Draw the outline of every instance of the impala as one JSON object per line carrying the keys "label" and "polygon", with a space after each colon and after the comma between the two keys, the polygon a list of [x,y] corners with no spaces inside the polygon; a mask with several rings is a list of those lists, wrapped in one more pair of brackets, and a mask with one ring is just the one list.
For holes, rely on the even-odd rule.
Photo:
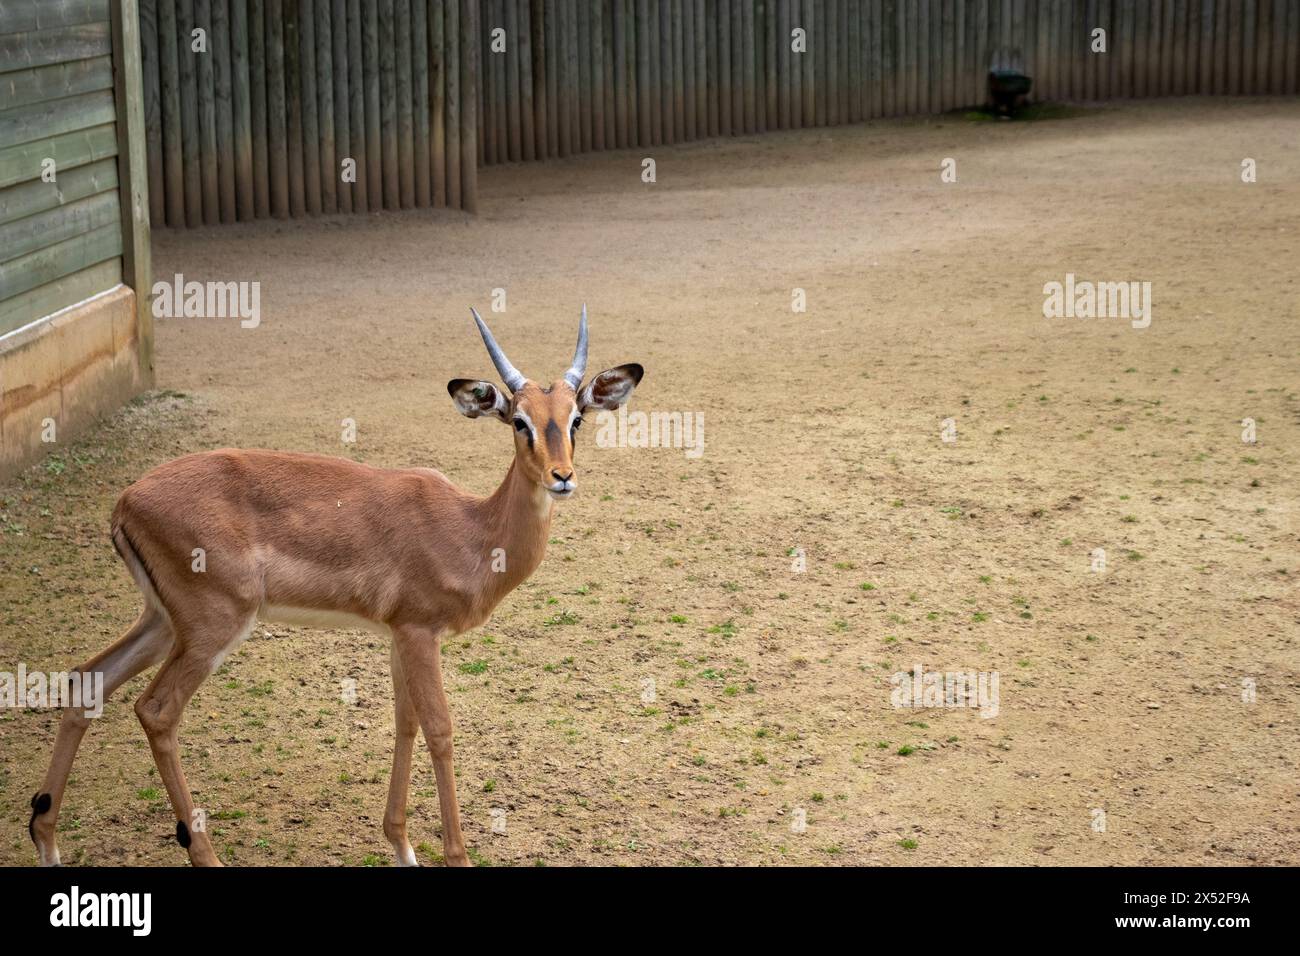
{"label": "impala", "polygon": [[[396,731],[392,773],[383,828],[400,865],[417,865],[405,824],[414,735],[421,730],[433,759],[447,865],[468,865],[453,776],[452,721],[441,675],[440,642],[483,623],[497,604],[535,570],[544,554],[555,502],[574,494],[574,441],[586,409],[614,410],[626,402],[644,373],[639,364],[625,364],[600,373],[582,385],[587,359],[587,317],[584,305],[572,366],[547,388],[526,379],[510,362],[475,309],[470,311],[509,396],[487,381],[455,379],[447,387],[456,408],[468,418],[493,417],[512,427],[515,457],[498,489],[485,499],[464,492],[432,468],[386,470],[335,457],[256,450],[221,450],[181,457],[149,472],[121,495],[112,514],[111,540],[144,597],[144,611],[122,638],[78,669],[83,673],[102,672],[105,696],[147,668],[163,663],[135,706],[176,817],[176,837],[194,865],[220,865],[205,829],[195,826],[195,806],[179,760],[178,729],[182,712],[197,688],[247,636],[258,619],[310,626],[362,627],[390,636]],[[65,708],[42,790],[33,799],[29,831],[44,865],[57,865],[56,820],[72,763],[90,720],[80,708]],[[200,547],[206,555],[206,569],[192,557]]]}

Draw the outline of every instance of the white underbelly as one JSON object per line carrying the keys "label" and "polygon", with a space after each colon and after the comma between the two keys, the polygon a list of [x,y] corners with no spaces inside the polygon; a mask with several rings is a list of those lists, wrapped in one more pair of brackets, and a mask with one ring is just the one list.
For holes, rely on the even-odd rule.
{"label": "white underbelly", "polygon": [[259,608],[258,618],[265,622],[280,623],[303,627],[326,629],[357,629],[370,631],[385,636],[391,636],[391,629],[386,625],[350,613],[311,608],[264,604]]}

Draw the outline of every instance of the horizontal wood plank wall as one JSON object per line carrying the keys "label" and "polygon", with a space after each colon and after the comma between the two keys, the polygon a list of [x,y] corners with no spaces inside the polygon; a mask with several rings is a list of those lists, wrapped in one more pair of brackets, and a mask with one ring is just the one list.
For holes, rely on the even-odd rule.
{"label": "horizontal wood plank wall", "polygon": [[0,336],[119,284],[123,275],[123,237],[118,169],[119,143],[109,0],[0,0]]}
{"label": "horizontal wood plank wall", "polygon": [[[529,109],[540,135],[559,129],[561,144],[537,151],[537,158],[610,148],[640,148],[717,136],[857,122],[867,118],[941,112],[984,104],[988,73],[993,65],[1020,69],[1034,77],[1033,99],[1083,100],[1190,94],[1276,94],[1297,92],[1297,43],[1300,39],[1300,0],[516,0],[519,10],[498,0],[477,0],[484,33],[499,29],[497,44],[482,41],[483,71],[492,93],[482,99],[480,124],[491,138],[482,159],[487,166],[516,160],[515,126],[520,108]],[[559,60],[559,103],[550,64]],[[612,108],[613,136],[600,134]]]}
{"label": "horizontal wood plank wall", "polygon": [[[453,0],[140,0],[151,213],[155,225],[178,227],[263,218],[431,206],[472,209],[477,178],[462,174],[465,129],[460,118],[478,114],[459,100],[462,91],[479,90],[451,71],[478,65],[478,57],[465,50],[464,5]],[[70,73],[64,82],[71,90],[96,89],[89,67]],[[78,8],[93,0],[40,0],[51,7]],[[526,0],[511,0],[515,13],[529,13]],[[517,84],[502,104],[519,104]],[[0,13],[15,5],[15,0],[0,0]],[[39,0],[16,0],[20,8]],[[479,148],[471,137],[469,156]]]}
{"label": "horizontal wood plank wall", "polygon": [[[150,209],[156,224],[180,226],[238,219],[426,206],[475,207],[477,166],[691,141],[706,137],[857,122],[868,118],[938,113],[983,104],[991,66],[1017,67],[1034,77],[1034,99],[1082,100],[1171,95],[1297,93],[1300,0],[141,0]],[[19,57],[0,90],[0,110],[21,90],[37,86],[72,101],[61,125],[43,131],[89,163],[112,129],[90,134],[77,124],[102,119],[109,66],[95,15],[109,0],[0,0],[14,27],[40,27],[38,41],[25,50],[0,34],[0,57]],[[0,150],[0,189],[23,164],[19,149]],[[10,116],[9,127],[23,130],[28,114]],[[200,29],[206,54],[194,52]]]}

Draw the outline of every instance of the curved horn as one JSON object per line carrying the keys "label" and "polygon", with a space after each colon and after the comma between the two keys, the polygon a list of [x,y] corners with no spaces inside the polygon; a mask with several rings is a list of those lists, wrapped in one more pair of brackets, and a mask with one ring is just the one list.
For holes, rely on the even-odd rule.
{"label": "curved horn", "polygon": [[475,308],[471,307],[471,311],[476,322],[488,352],[495,366],[505,385],[514,393],[526,384],[526,379],[509,361]]}
{"label": "curved horn", "polygon": [[587,310],[585,302],[582,308],[579,331],[572,365],[563,377],[576,391],[580,387],[587,363],[588,339],[587,316]]}

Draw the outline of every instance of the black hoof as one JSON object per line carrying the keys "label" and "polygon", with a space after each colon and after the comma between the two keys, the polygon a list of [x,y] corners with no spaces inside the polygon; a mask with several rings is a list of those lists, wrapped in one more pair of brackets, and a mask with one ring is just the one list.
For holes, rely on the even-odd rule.
{"label": "black hoof", "polygon": [[36,843],[34,832],[34,824],[36,817],[46,812],[50,809],[52,801],[49,793],[39,793],[34,795],[31,801],[32,812],[28,827],[29,836],[34,844]]}

